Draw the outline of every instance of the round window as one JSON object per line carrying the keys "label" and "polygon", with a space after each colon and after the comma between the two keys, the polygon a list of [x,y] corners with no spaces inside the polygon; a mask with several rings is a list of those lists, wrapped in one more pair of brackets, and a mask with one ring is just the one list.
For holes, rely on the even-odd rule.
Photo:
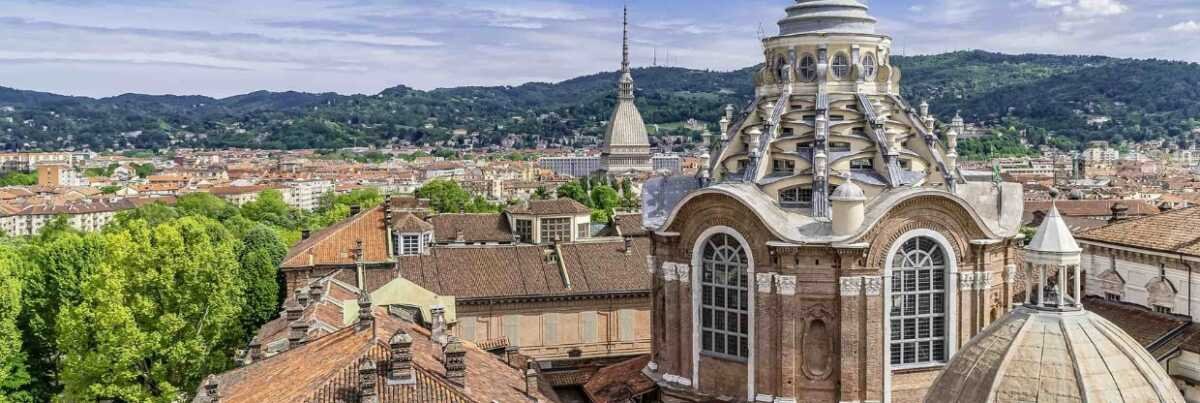
{"label": "round window", "polygon": [[817,76],[817,65],[815,57],[811,55],[805,55],[801,60],[799,68],[800,77],[803,81],[810,82],[816,80]]}
{"label": "round window", "polygon": [[864,58],[862,63],[864,75],[867,80],[874,80],[876,76],[877,72],[877,66],[875,58],[873,54],[867,54]]}
{"label": "round window", "polygon": [[833,74],[835,79],[844,79],[848,77],[850,68],[848,57],[844,54],[839,54],[834,57],[832,66]]}

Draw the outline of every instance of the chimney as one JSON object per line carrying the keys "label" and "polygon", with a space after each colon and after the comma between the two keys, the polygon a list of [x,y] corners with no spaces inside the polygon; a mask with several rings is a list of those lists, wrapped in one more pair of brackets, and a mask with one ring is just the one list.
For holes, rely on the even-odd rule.
{"label": "chimney", "polygon": [[311,234],[311,230],[309,229],[302,229],[301,232],[301,236],[302,240],[306,240],[310,238]]}
{"label": "chimney", "polygon": [[296,302],[302,307],[307,307],[309,300],[308,294],[308,290],[304,289],[299,289],[299,288],[295,290],[296,296]]}
{"label": "chimney", "polygon": [[216,375],[209,375],[206,380],[204,385],[205,393],[208,398],[208,402],[213,403],[220,403],[219,390],[219,386]]}
{"label": "chimney", "polygon": [[1127,217],[1128,207],[1123,203],[1115,203],[1111,208],[1111,215],[1109,223],[1111,224],[1125,220]]}
{"label": "chimney", "polygon": [[445,307],[439,304],[431,307],[431,320],[432,340],[442,346],[446,346],[448,342],[447,329],[447,325],[445,321]]}
{"label": "chimney", "polygon": [[537,365],[535,361],[529,360],[527,364],[527,368],[525,372],[525,395],[532,397],[539,391],[538,373],[536,369]]}
{"label": "chimney", "polygon": [[465,242],[465,240],[464,231],[461,229],[457,229],[456,234],[456,242],[461,243]]}
{"label": "chimney", "polygon": [[350,216],[354,216],[358,215],[361,211],[361,206],[357,204],[350,206]]}
{"label": "chimney", "polygon": [[298,320],[291,323],[289,326],[288,347],[289,349],[296,348],[303,345],[306,341],[309,328],[309,324],[301,320]]}
{"label": "chimney", "polygon": [[633,251],[633,240],[634,239],[626,237],[628,238],[624,238],[624,254],[627,255],[631,255]]}
{"label": "chimney", "polygon": [[250,363],[255,362],[260,360],[263,358],[261,341],[259,337],[255,336],[250,342],[248,347],[250,351],[249,350]]}
{"label": "chimney", "polygon": [[450,381],[465,388],[466,384],[466,351],[461,341],[457,338],[453,336],[445,346],[444,351],[444,359],[443,363],[446,370],[446,378]]}
{"label": "chimney", "polygon": [[324,286],[320,281],[312,283],[309,288],[309,297],[310,303],[316,303],[321,301],[323,297],[324,291]]}
{"label": "chimney", "polygon": [[519,353],[519,347],[509,345],[505,349],[505,360],[508,365],[513,368],[520,369],[523,365],[528,359],[520,354]]}
{"label": "chimney", "polygon": [[292,322],[300,319],[303,313],[303,307],[299,305],[296,301],[288,301],[285,305],[285,317],[288,322]]}
{"label": "chimney", "polygon": [[401,329],[396,332],[389,340],[390,354],[390,371],[387,378],[388,385],[408,385],[415,384],[415,378],[412,366],[412,354],[411,349],[413,341],[411,336]]}
{"label": "chimney", "polygon": [[377,368],[374,362],[369,357],[365,357],[360,360],[359,371],[358,391],[359,397],[359,403],[378,403],[379,400],[376,389],[377,373]]}
{"label": "chimney", "polygon": [[357,302],[359,307],[358,320],[358,330],[363,330],[373,328],[374,322],[374,318],[372,310],[372,302],[369,295],[365,292],[362,292]]}

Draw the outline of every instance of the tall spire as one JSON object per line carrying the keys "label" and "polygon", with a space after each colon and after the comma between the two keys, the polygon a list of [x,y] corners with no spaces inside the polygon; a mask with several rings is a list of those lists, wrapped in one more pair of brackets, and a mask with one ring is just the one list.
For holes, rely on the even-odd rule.
{"label": "tall spire", "polygon": [[619,83],[619,99],[623,99],[630,100],[634,99],[633,88],[634,84],[631,72],[629,53],[629,34],[628,11],[628,6],[625,5],[623,15],[623,41],[622,45],[623,51],[622,66]]}

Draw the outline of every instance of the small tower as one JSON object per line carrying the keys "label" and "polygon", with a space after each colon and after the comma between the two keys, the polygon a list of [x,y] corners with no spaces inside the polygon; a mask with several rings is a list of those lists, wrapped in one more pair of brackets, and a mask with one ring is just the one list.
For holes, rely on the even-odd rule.
{"label": "small tower", "polygon": [[848,236],[854,234],[862,225],[865,219],[865,207],[866,199],[864,191],[851,180],[847,178],[846,182],[835,190],[829,199],[831,203],[833,231],[835,236]]}
{"label": "small tower", "polygon": [[949,128],[946,133],[946,168],[952,172],[957,170],[958,155],[957,150],[957,143],[958,137],[965,131],[965,125],[961,116],[956,114]]}

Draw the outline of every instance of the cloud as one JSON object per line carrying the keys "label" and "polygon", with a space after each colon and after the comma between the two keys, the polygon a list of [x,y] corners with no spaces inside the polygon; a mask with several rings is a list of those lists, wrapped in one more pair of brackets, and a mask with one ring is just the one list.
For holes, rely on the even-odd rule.
{"label": "cloud", "polygon": [[1118,0],[1078,0],[1077,4],[1071,5],[1063,6],[1062,10],[1065,15],[1074,18],[1087,18],[1118,15],[1128,11],[1129,7],[1123,4]]}
{"label": "cloud", "polygon": [[1188,21],[1179,23],[1172,26],[1168,29],[1173,32],[1188,33],[1200,33],[1200,23],[1194,20],[1190,20]]}

